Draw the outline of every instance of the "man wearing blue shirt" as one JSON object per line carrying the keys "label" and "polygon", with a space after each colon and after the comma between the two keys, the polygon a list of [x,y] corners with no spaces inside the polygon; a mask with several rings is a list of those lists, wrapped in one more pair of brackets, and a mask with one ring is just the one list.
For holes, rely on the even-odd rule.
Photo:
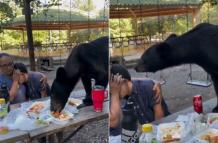
{"label": "man wearing blue shirt", "polygon": [[6,84],[9,90],[9,92],[10,100],[11,104],[20,103],[26,101],[26,90],[24,85],[20,84],[19,83],[19,72],[14,70],[14,66],[12,57],[8,54],[4,53],[0,53],[0,87],[4,84]]}

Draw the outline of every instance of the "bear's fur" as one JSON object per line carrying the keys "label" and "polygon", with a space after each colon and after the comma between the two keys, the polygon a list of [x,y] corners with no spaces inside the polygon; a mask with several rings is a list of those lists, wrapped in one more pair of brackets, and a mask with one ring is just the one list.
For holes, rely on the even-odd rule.
{"label": "bear's fur", "polygon": [[[137,64],[135,68],[136,72],[155,72],[162,69],[178,65],[191,63],[196,64],[202,67],[211,77],[213,81],[216,93],[218,98],[218,26],[206,23],[203,23],[198,25],[191,30],[185,33],[180,36],[172,35],[163,42],[151,46],[148,50],[144,52]],[[213,110],[213,112],[218,112],[218,104]]]}
{"label": "bear's fur", "polygon": [[56,74],[56,77],[52,85],[51,90],[52,94],[51,99],[51,110],[54,111],[61,111],[64,107],[72,90],[73,90],[79,79],[81,78],[84,87],[86,92],[86,96],[83,102],[86,105],[92,105],[91,92],[91,79],[95,79],[96,83],[96,85],[101,85],[105,87],[107,86],[108,82],[108,60],[109,55],[108,50],[109,52],[108,45],[108,37],[102,37],[100,38],[95,40],[88,43],[81,44],[73,49],[64,66],[65,67],[59,67]]}

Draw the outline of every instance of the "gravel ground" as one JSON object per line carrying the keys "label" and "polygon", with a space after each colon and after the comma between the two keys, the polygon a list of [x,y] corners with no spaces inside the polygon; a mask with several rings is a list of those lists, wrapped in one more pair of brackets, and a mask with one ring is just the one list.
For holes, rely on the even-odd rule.
{"label": "gravel ground", "polygon": [[[214,97],[216,97],[214,89],[212,84],[210,87],[203,87],[190,85],[186,84],[187,79],[188,81],[189,65],[182,65],[180,66],[179,66],[163,70],[162,72],[158,72],[154,74],[150,73],[148,74],[149,78],[155,79],[156,80],[160,80],[160,76],[161,74],[165,80],[166,78],[166,82],[162,87],[163,95],[168,105],[170,112],[173,113],[188,107],[192,106],[192,96],[193,96],[197,94],[201,94],[203,98],[203,102],[204,101],[208,100]],[[100,120],[102,121],[98,121],[90,123],[86,125],[73,137],[66,143],[107,143],[108,141],[108,120]],[[193,68],[193,75],[194,79],[206,80],[205,79],[207,74],[198,66],[194,65]],[[50,85],[55,77],[55,71],[51,71],[53,72],[44,72],[48,77],[48,83],[49,81]],[[145,77],[145,73],[136,73],[133,69],[129,69],[130,74],[131,72],[132,77],[138,77],[136,78]],[[81,82],[80,81],[74,90],[83,89]],[[78,98],[82,98],[85,96],[83,95],[79,95]],[[70,133],[70,131],[65,132],[65,136],[66,135]]]}

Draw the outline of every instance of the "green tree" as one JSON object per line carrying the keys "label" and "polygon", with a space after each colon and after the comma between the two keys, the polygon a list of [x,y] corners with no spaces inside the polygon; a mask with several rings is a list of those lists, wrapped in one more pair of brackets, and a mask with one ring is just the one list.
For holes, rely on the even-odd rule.
{"label": "green tree", "polygon": [[93,3],[93,0],[75,0],[73,1],[73,5],[76,9],[77,8],[81,10],[87,11],[91,11],[95,9],[95,7]]}
{"label": "green tree", "polygon": [[130,36],[134,34],[134,29],[132,27],[132,23],[131,19],[110,19],[109,21],[110,29],[109,27],[110,32],[110,36],[115,38],[116,37],[123,37]]}
{"label": "green tree", "polygon": [[[9,5],[9,2],[0,2],[0,26],[2,26],[2,25],[7,23],[15,17],[15,16],[12,9]],[[0,31],[1,33],[1,28]]]}

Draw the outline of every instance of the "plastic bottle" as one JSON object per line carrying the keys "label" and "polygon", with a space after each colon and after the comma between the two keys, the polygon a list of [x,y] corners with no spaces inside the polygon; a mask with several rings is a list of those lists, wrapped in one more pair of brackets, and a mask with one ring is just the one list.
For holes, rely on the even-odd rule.
{"label": "plastic bottle", "polygon": [[135,115],[133,107],[133,102],[127,102],[127,103],[123,109],[123,117],[121,125],[122,126],[121,137],[122,143],[138,143],[139,136],[138,127],[137,117]]}
{"label": "plastic bottle", "polygon": [[10,109],[10,100],[9,93],[6,83],[4,83],[1,85],[0,92],[0,98],[1,98],[5,99],[5,103],[7,107],[9,113]]}
{"label": "plastic bottle", "polygon": [[139,139],[139,143],[157,143],[155,136],[153,134],[153,129],[152,124],[143,124],[142,127],[142,133]]}
{"label": "plastic bottle", "polygon": [[8,108],[6,102],[4,98],[0,98],[0,119],[2,119],[6,116],[8,112]]}

